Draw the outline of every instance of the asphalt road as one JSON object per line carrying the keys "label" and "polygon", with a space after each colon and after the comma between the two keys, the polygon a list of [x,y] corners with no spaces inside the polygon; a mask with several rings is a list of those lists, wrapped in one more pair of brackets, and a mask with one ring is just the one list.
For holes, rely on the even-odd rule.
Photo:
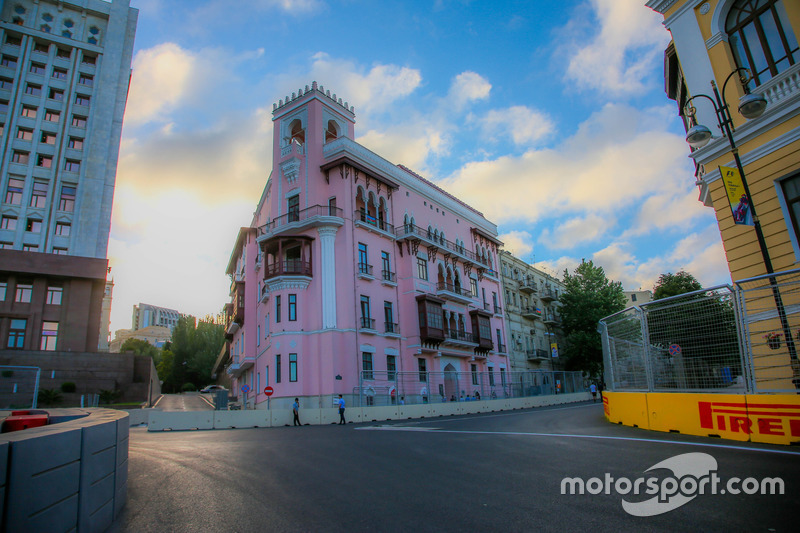
{"label": "asphalt road", "polygon": [[[796,448],[743,444],[715,439],[652,432],[606,423],[600,403],[398,422],[213,431],[150,433],[141,428],[131,428],[127,509],[110,531],[234,531],[238,532],[307,531],[584,531],[796,531],[800,506],[800,452]],[[634,479],[652,475],[644,472],[661,461],[686,453],[706,453],[716,460],[720,479],[779,477],[785,482],[785,495],[700,495],[677,508],[656,516],[632,516],[623,509],[622,500],[641,502],[652,496],[623,496],[611,490],[609,494],[562,495],[561,482],[564,477]],[[671,473],[660,469],[660,483]]]}
{"label": "asphalt road", "polygon": [[159,399],[155,406],[158,409],[164,411],[189,411],[214,410],[213,403],[214,398],[212,394],[205,395],[195,392],[193,392],[180,394],[165,394]]}

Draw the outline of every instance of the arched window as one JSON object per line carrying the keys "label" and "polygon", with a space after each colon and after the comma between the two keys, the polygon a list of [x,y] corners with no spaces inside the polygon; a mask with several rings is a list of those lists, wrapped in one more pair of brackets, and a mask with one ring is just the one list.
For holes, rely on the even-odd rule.
{"label": "arched window", "polygon": [[290,123],[290,135],[291,141],[296,141],[302,145],[305,143],[305,132],[302,126],[302,122],[298,119],[296,119]]}
{"label": "arched window", "polygon": [[731,8],[727,16],[725,28],[734,57],[738,67],[744,67],[750,70],[754,78],[750,85],[754,87],[764,83],[800,60],[800,51],[796,37],[789,22],[782,0],[737,0]]}
{"label": "arched window", "polygon": [[339,127],[335,120],[329,120],[326,127],[325,136],[325,143],[335,140],[339,137]]}

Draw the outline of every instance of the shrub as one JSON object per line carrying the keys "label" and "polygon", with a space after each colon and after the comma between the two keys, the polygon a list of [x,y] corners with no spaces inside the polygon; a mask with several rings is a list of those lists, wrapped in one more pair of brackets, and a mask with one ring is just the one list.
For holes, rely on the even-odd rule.
{"label": "shrub", "polygon": [[100,390],[99,395],[99,400],[101,404],[110,404],[115,402],[121,395],[121,390]]}
{"label": "shrub", "polygon": [[38,404],[43,405],[56,405],[61,403],[63,399],[61,392],[55,389],[40,389],[38,393]]}
{"label": "shrub", "polygon": [[65,382],[61,384],[61,391],[65,393],[74,393],[76,390],[76,384],[72,382]]}
{"label": "shrub", "polygon": [[195,391],[196,389],[195,385],[191,383],[184,383],[182,387],[181,386],[181,391],[184,392]]}

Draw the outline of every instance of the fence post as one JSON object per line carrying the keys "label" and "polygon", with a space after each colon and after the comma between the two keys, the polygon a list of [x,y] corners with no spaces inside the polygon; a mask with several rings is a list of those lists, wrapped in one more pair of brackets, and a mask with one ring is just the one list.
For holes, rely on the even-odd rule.
{"label": "fence post", "polygon": [[614,367],[611,360],[611,347],[608,332],[608,327],[604,320],[600,320],[598,324],[598,331],[601,335],[601,340],[603,349],[604,369],[603,375],[605,388],[614,392]]}
{"label": "fence post", "polygon": [[650,345],[649,328],[647,324],[646,315],[645,311],[640,308],[635,308],[640,319],[642,338],[644,364],[648,391],[653,393],[654,389],[654,382],[650,354]]}
{"label": "fence post", "polygon": [[740,359],[744,375],[746,392],[757,393],[757,387],[754,376],[752,348],[749,341],[750,337],[749,329],[749,325],[745,317],[747,312],[744,292],[738,283],[733,287],[734,301],[734,311],[736,318],[737,333],[739,340]]}

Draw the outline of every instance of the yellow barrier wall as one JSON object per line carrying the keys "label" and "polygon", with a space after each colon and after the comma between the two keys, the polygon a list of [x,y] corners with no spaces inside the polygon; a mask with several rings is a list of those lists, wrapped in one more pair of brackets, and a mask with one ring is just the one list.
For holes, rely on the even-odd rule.
{"label": "yellow barrier wall", "polygon": [[605,414],[609,422],[666,432],[676,432],[701,436],[717,436],[725,439],[787,445],[800,443],[800,395],[745,395],[669,393],[603,392]]}
{"label": "yellow barrier wall", "polygon": [[632,393],[610,392],[602,392],[604,409],[607,418],[610,422],[647,429],[649,429],[647,401],[647,397],[646,393]]}

